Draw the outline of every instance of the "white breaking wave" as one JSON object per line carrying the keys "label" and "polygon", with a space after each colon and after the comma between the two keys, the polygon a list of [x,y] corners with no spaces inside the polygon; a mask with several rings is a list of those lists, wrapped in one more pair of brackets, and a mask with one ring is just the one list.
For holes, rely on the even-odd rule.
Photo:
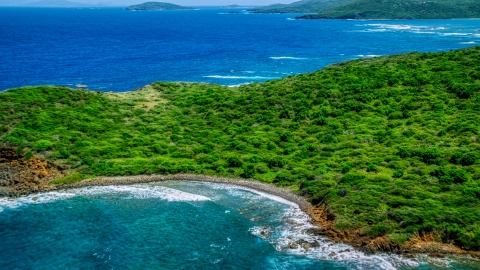
{"label": "white breaking wave", "polygon": [[244,191],[248,191],[274,201],[290,206],[281,219],[281,226],[273,228],[269,226],[256,226],[250,229],[250,233],[264,239],[272,244],[279,251],[308,257],[314,259],[318,259],[330,261],[335,261],[343,263],[352,269],[372,269],[372,264],[381,269],[392,270],[401,267],[418,267],[419,263],[414,260],[397,255],[381,253],[382,254],[369,255],[357,250],[350,246],[345,244],[331,242],[325,237],[308,232],[309,230],[319,228],[311,223],[311,219],[306,213],[301,210],[297,204],[275,195],[270,194],[246,187],[227,184],[212,183],[208,183],[208,186],[214,189],[223,189],[228,191],[230,195],[246,197]]}
{"label": "white breaking wave", "polygon": [[283,56],[278,56],[274,57],[269,57],[270,59],[277,60],[287,59],[292,60],[307,60],[308,58],[297,57]]}
{"label": "white breaking wave", "polygon": [[286,205],[298,207],[299,206],[295,203],[278,196],[263,192],[251,188],[240,186],[227,184],[215,183],[209,183],[208,186],[213,188],[214,189],[219,189],[228,190],[231,195],[238,196],[244,196],[244,194],[242,193],[237,193],[236,195],[235,191],[248,191],[252,193],[256,194],[269,199],[273,201],[276,201]]}
{"label": "white breaking wave", "polygon": [[228,75],[224,76],[220,75],[211,75],[207,76],[203,76],[204,78],[208,78],[225,79],[274,79],[278,77],[273,77],[255,76],[236,76]]}
{"label": "white breaking wave", "polygon": [[58,200],[62,200],[70,198],[75,196],[75,194],[67,192],[47,192],[49,193],[34,194],[24,197],[18,198],[12,199],[14,198],[0,198],[0,212],[6,209],[12,209],[20,207],[25,205],[50,203]]}
{"label": "white breaking wave", "polygon": [[419,34],[439,34],[437,32],[427,31],[415,31],[412,33]]}
{"label": "white breaking wave", "polygon": [[290,206],[281,219],[281,226],[273,228],[269,226],[255,226],[249,230],[251,234],[262,238],[269,242],[279,251],[308,257],[313,259],[317,259],[329,261],[335,261],[343,263],[352,269],[372,269],[372,265],[377,266],[381,269],[391,270],[403,267],[418,267],[419,263],[414,260],[405,258],[399,255],[382,253],[372,255],[368,255],[348,245],[339,243],[333,243],[325,237],[311,233],[309,230],[319,228],[311,223],[311,218],[304,212],[299,207],[296,203],[287,200],[275,195],[270,194],[246,187],[228,184],[208,183],[208,186],[214,189],[223,189],[228,191],[229,195],[234,196],[240,196],[246,198],[244,191],[248,191],[274,201]]}
{"label": "white breaking wave", "polygon": [[76,195],[84,194],[89,195],[112,194],[124,194],[128,196],[126,198],[144,199],[151,198],[155,198],[171,202],[178,201],[178,202],[185,201],[206,201],[211,199],[204,196],[189,193],[165,187],[160,186],[142,185],[132,185],[130,186],[106,186],[102,187],[100,186],[88,188],[83,188],[75,191]]}
{"label": "white breaking wave", "polygon": [[419,25],[397,24],[376,23],[372,24],[358,24],[355,26],[362,27],[368,27],[368,29],[352,31],[355,32],[383,32],[387,31],[392,32],[407,32],[417,34],[424,34],[446,36],[456,36],[460,37],[469,36],[475,36],[475,33],[463,32],[449,32],[445,33],[445,31],[448,31],[448,28],[441,26],[423,26]]}
{"label": "white breaking wave", "polygon": [[388,30],[384,28],[379,28],[377,29],[366,29],[366,32],[383,32]]}
{"label": "white breaking wave", "polygon": [[32,204],[39,204],[50,203],[59,200],[63,200],[79,196],[117,194],[121,194],[126,195],[125,198],[145,199],[150,198],[154,198],[171,202],[202,201],[206,201],[211,200],[204,196],[189,193],[173,189],[160,186],[140,185],[133,185],[129,186],[103,186],[80,188],[67,191],[57,192],[58,191],[30,195],[22,198],[0,198],[0,212],[6,209],[13,209]]}
{"label": "white breaking wave", "polygon": [[444,33],[441,35],[448,36],[467,36],[472,34],[469,33]]}
{"label": "white breaking wave", "polygon": [[376,27],[389,29],[400,30],[408,30],[413,28],[411,27],[420,28],[425,28],[421,26],[404,25],[394,24],[366,24],[362,26]]}
{"label": "white breaking wave", "polygon": [[309,232],[309,230],[317,228],[315,225],[312,225],[310,217],[298,208],[298,206],[293,206],[287,210],[282,218],[284,225],[274,228],[267,226],[259,226],[251,228],[250,233],[266,240],[275,246],[278,251],[299,255],[306,256],[313,259],[317,259],[329,261],[335,261],[343,263],[353,269],[371,269],[373,265],[377,266],[381,269],[396,269],[400,267],[418,267],[419,263],[414,260],[397,255],[380,253],[381,254],[368,255],[348,245],[340,243],[333,243],[326,238]]}
{"label": "white breaking wave", "polygon": [[476,44],[476,42],[475,41],[472,41],[468,42],[461,42],[458,44]]}
{"label": "white breaking wave", "polygon": [[357,55],[357,57],[371,58],[383,56],[381,55]]}

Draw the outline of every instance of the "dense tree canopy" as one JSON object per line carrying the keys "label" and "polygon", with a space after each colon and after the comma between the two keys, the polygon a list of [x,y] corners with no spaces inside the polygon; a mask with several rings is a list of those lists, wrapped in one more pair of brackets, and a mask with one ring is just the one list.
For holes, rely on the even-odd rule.
{"label": "dense tree canopy", "polygon": [[257,13],[317,13],[327,9],[333,8],[353,1],[355,0],[303,0],[295,2],[289,4],[275,4],[263,7],[261,7],[250,10],[250,12]]}
{"label": "dense tree canopy", "polygon": [[440,241],[451,242],[472,249],[480,249],[480,168],[479,164],[480,90],[480,47],[437,53],[415,53],[350,61],[330,66],[317,72],[233,88],[199,83],[154,83],[141,90],[121,94],[103,93],[50,86],[26,87],[0,93],[0,144],[18,148],[71,167],[72,173],[87,175],[122,175],[187,173],[244,177],[296,188],[315,203],[326,203],[337,217],[336,226],[340,229],[361,229],[373,236],[387,234],[392,240],[401,243],[417,233],[436,232]]}
{"label": "dense tree canopy", "polygon": [[324,10],[317,14],[307,15],[300,17],[304,19],[323,19],[327,18],[332,19],[441,19],[464,18],[480,18],[480,2],[476,0],[432,0],[428,1],[410,0],[353,0],[343,5]]}

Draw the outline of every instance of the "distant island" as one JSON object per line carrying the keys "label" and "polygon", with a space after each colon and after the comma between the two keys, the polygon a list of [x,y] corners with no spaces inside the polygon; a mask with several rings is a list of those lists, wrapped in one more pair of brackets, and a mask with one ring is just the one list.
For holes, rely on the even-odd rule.
{"label": "distant island", "polygon": [[354,1],[352,0],[304,0],[296,2],[289,4],[275,4],[263,7],[261,7],[250,10],[250,12],[255,13],[318,13],[324,10],[336,7]]}
{"label": "distant island", "polygon": [[62,0],[40,0],[42,1],[33,2],[25,4],[24,6],[33,7],[92,7],[92,5],[90,5]]}
{"label": "distant island", "polygon": [[428,1],[410,0],[303,0],[289,4],[275,4],[250,10],[253,13],[314,13],[297,17],[297,19],[441,19],[464,18],[480,18],[480,1],[474,0],[432,0]]}
{"label": "distant island", "polygon": [[480,18],[480,1],[476,0],[432,0],[428,1],[408,0],[358,0],[354,1],[349,1],[343,5],[336,6],[322,11],[317,14],[300,16],[298,19],[441,19],[464,18]]}
{"label": "distant island", "polygon": [[136,11],[147,10],[190,10],[194,9],[190,7],[186,7],[169,3],[157,2],[148,2],[141,4],[137,5],[133,5],[126,8],[126,10],[132,10]]}
{"label": "distant island", "polygon": [[242,6],[235,4],[231,5],[224,6],[221,8],[238,8],[242,7]]}

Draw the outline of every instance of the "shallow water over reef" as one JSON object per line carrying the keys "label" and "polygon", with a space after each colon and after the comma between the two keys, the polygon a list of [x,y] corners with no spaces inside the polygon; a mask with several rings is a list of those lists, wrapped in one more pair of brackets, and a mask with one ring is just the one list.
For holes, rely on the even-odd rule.
{"label": "shallow water over reef", "polygon": [[450,259],[426,260],[421,258],[409,259],[394,255],[383,254],[367,255],[342,244],[334,244],[321,237],[308,234],[308,228],[312,227],[307,216],[294,204],[281,198],[244,188],[229,185],[192,182],[166,182],[154,184],[96,187],[46,193],[13,200],[0,199],[0,268],[5,269],[194,269],[436,269],[440,268],[461,269],[479,269],[475,262],[456,262]]}

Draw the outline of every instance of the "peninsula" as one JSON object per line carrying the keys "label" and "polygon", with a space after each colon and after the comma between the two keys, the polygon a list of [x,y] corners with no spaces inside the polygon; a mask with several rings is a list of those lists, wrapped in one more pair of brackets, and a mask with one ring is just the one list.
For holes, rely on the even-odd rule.
{"label": "peninsula", "polygon": [[126,10],[137,11],[144,11],[165,10],[192,10],[195,8],[181,6],[169,3],[157,2],[148,2],[141,4],[137,5],[133,5],[126,8]]}
{"label": "peninsula", "polygon": [[250,10],[250,12],[255,13],[317,13],[327,9],[343,5],[354,0],[302,0],[300,1],[289,4],[275,4],[263,7],[261,7]]}
{"label": "peninsula", "polygon": [[[289,188],[308,199],[315,209],[309,214],[331,230],[319,232],[335,240],[348,242],[355,246],[387,251],[419,250],[414,239],[424,239],[478,256],[480,249],[480,83],[480,46],[455,51],[434,53],[411,53],[349,61],[329,66],[319,71],[266,82],[233,87],[199,83],[177,83],[157,82],[128,93],[104,93],[58,86],[40,86],[12,89],[0,93],[0,149],[0,194],[12,196],[45,189],[83,183],[88,178],[149,175],[165,176],[181,174],[227,178],[246,178]],[[443,251],[435,246],[432,250]]]}
{"label": "peninsula", "polygon": [[443,19],[466,18],[480,18],[480,2],[476,0],[432,0],[428,1],[408,0],[355,0],[348,3],[324,10],[317,14],[311,14],[298,17],[298,19]]}

